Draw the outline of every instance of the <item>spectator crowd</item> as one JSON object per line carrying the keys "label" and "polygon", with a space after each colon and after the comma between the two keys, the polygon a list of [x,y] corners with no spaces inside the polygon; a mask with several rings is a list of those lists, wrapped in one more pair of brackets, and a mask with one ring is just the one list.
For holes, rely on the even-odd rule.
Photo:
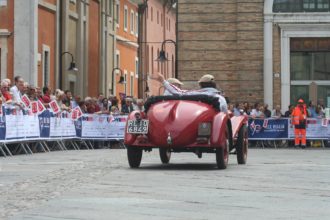
{"label": "spectator crowd", "polygon": [[[290,117],[295,106],[293,105],[289,105],[287,111],[284,112],[284,115],[281,110],[281,106],[277,104],[273,110],[268,109],[268,105],[266,104],[257,103],[251,104],[247,102],[243,103],[229,104],[228,107],[231,112],[236,116],[241,115],[247,115],[252,118],[277,118],[286,117],[286,118]],[[325,116],[325,108],[323,104],[319,103],[316,106],[311,100],[308,105],[306,107],[308,115],[308,117],[315,118],[324,118]]]}
{"label": "spectator crowd", "polygon": [[63,91],[57,88],[54,92],[50,87],[46,86],[42,88],[29,85],[21,76],[16,76],[13,85],[10,79],[4,79],[1,81],[0,100],[0,105],[5,104],[15,106],[22,109],[24,108],[22,98],[25,94],[31,101],[40,101],[46,108],[50,108],[49,103],[55,100],[62,111],[67,111],[69,112],[76,107],[79,106],[83,113],[96,114],[111,114],[116,115],[123,114],[127,114],[134,110],[144,110],[144,100],[131,97],[123,97],[120,101],[116,96],[112,95],[105,97],[103,93],[98,94],[98,97],[86,97],[83,99],[79,96],[74,96],[70,90]]}
{"label": "spectator crowd", "polygon": [[[123,97],[119,100],[116,96],[112,95],[105,97],[103,93],[98,94],[98,97],[86,97],[83,99],[79,96],[74,96],[70,90],[63,91],[57,88],[54,92],[50,87],[45,87],[41,88],[30,85],[20,76],[16,76],[13,86],[10,79],[5,79],[1,81],[1,88],[0,93],[1,97],[0,102],[2,104],[8,104],[22,108],[24,107],[21,99],[23,95],[27,95],[31,101],[41,101],[47,109],[49,107],[49,103],[55,99],[62,111],[70,111],[77,106],[79,106],[83,113],[96,114],[127,114],[135,110],[144,110],[144,100],[131,97]],[[281,106],[277,105],[273,110],[268,109],[268,105],[266,104],[257,103],[251,104],[247,102],[242,103],[228,104],[228,109],[235,115],[247,115],[253,118],[273,118],[290,117],[295,105],[290,105],[284,115],[281,110]],[[319,102],[316,106],[311,100],[306,108],[308,113],[308,117],[317,118],[323,118],[325,115],[325,109],[323,104]]]}

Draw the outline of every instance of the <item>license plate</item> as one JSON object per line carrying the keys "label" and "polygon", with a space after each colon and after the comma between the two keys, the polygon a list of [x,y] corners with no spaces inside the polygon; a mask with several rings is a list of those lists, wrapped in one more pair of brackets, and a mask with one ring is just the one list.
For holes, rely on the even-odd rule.
{"label": "license plate", "polygon": [[148,132],[148,130],[149,120],[128,120],[127,133],[136,134],[147,134]]}

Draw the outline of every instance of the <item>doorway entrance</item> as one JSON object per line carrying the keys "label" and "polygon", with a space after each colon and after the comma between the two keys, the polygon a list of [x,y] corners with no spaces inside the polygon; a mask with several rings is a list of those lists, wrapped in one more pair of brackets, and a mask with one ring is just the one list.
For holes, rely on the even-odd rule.
{"label": "doorway entrance", "polygon": [[307,103],[312,100],[314,104],[320,104],[326,107],[330,107],[330,38],[290,38],[290,103],[295,104],[301,97]]}

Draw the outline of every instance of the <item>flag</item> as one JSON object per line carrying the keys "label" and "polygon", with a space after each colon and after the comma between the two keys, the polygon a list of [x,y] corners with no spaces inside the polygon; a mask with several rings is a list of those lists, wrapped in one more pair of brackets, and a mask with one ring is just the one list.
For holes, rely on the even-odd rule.
{"label": "flag", "polygon": [[76,107],[72,110],[71,117],[72,120],[77,120],[81,117],[82,117],[83,114],[79,106]]}
{"label": "flag", "polygon": [[329,119],[325,118],[323,119],[322,120],[322,127],[327,127],[328,125],[328,120]]}
{"label": "flag", "polygon": [[30,107],[31,102],[29,98],[25,93],[21,98],[22,101],[25,107],[28,108]]}
{"label": "flag", "polygon": [[39,100],[38,100],[37,104],[38,110],[38,114],[39,114],[43,113],[46,109],[42,102]]}
{"label": "flag", "polygon": [[57,103],[56,100],[54,100],[50,102],[49,105],[52,110],[54,113],[54,114],[58,114],[56,113],[60,112],[60,108]]}
{"label": "flag", "polygon": [[263,124],[263,128],[267,128],[268,124],[268,119],[264,119]]}
{"label": "flag", "polygon": [[114,116],[110,115],[111,116],[107,117],[107,121],[110,123],[114,121]]}
{"label": "flag", "polygon": [[37,114],[38,112],[38,102],[37,101],[33,101],[32,103],[31,101],[31,110],[33,114]]}

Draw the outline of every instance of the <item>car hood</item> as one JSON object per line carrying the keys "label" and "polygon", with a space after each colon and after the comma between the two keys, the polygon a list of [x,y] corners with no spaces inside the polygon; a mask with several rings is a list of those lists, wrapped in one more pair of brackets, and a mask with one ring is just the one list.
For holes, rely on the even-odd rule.
{"label": "car hood", "polygon": [[147,116],[149,120],[149,135],[148,133],[149,141],[156,146],[169,146],[167,139],[170,137],[172,143],[171,146],[182,147],[193,143],[196,141],[198,130],[198,124],[202,122],[212,122],[214,115],[218,112],[209,105],[204,103],[195,101],[175,100],[168,101],[163,101],[152,105],[148,111]]}

